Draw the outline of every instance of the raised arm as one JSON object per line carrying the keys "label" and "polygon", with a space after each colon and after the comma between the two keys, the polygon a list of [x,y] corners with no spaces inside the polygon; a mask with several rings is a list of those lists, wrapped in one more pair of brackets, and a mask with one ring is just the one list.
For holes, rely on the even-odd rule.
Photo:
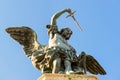
{"label": "raised arm", "polygon": [[64,13],[66,12],[71,13],[71,9],[67,8],[65,9],[60,11],[54,14],[51,19],[51,25],[57,25],[57,24],[56,20]]}
{"label": "raised arm", "polygon": [[[46,27],[48,30],[48,34],[53,37],[55,33],[59,32],[58,31],[57,22],[57,20],[63,13],[68,12],[70,15],[72,13],[71,9],[67,8],[65,9],[60,11],[56,13],[52,16],[50,25],[47,25]],[[53,35],[50,35],[51,34]]]}

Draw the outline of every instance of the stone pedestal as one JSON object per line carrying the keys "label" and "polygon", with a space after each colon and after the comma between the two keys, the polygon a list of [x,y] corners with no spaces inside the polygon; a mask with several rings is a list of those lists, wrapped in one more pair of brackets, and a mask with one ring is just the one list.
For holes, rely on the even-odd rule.
{"label": "stone pedestal", "polygon": [[63,74],[44,74],[39,78],[37,79],[40,80],[99,80],[96,76],[92,75],[85,75],[73,74],[69,75]]}

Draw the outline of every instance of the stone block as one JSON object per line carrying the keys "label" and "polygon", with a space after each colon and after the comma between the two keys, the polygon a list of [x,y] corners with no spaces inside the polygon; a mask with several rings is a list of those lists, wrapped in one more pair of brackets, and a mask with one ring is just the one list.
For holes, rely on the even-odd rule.
{"label": "stone block", "polygon": [[68,75],[64,74],[44,74],[39,78],[37,79],[40,80],[99,80],[96,76],[92,75],[86,75],[72,74]]}

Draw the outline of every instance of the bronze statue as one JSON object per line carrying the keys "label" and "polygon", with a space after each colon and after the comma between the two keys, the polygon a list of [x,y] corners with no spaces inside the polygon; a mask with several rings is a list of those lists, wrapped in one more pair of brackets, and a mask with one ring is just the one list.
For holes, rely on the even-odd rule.
{"label": "bronze statue", "polygon": [[[66,12],[71,16],[72,16],[78,26],[80,27],[78,23],[75,18],[73,14],[74,12],[70,11],[72,10],[68,8],[63,10],[62,10],[54,14],[51,19],[51,23],[47,25],[46,24],[47,31],[48,29],[48,34],[50,37],[49,42],[47,45],[43,45],[38,42],[37,39],[37,34],[30,28],[25,26],[19,27],[10,27],[6,29],[6,32],[10,34],[11,37],[22,45],[23,45],[23,49],[27,56],[27,57],[31,59],[33,66],[39,70],[43,73],[49,73],[56,74],[54,73],[65,74],[82,74],[80,73],[86,74],[87,71],[93,74],[98,74],[105,75],[106,73],[105,71],[93,56],[85,54],[85,52],[81,52],[81,53],[78,57],[76,54],[76,50],[67,42],[72,34],[72,30],[71,29],[67,27],[68,28],[63,28],[60,30],[58,30],[57,22],[56,21],[62,14]],[[80,28],[81,30],[82,32],[82,29]]]}

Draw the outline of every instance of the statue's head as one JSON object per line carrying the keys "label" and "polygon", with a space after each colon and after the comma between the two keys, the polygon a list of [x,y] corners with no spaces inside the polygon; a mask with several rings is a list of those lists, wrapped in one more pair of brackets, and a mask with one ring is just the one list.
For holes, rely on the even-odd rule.
{"label": "statue's head", "polygon": [[62,28],[60,31],[61,36],[63,36],[66,40],[70,40],[69,39],[71,36],[73,32],[72,31],[70,28]]}

